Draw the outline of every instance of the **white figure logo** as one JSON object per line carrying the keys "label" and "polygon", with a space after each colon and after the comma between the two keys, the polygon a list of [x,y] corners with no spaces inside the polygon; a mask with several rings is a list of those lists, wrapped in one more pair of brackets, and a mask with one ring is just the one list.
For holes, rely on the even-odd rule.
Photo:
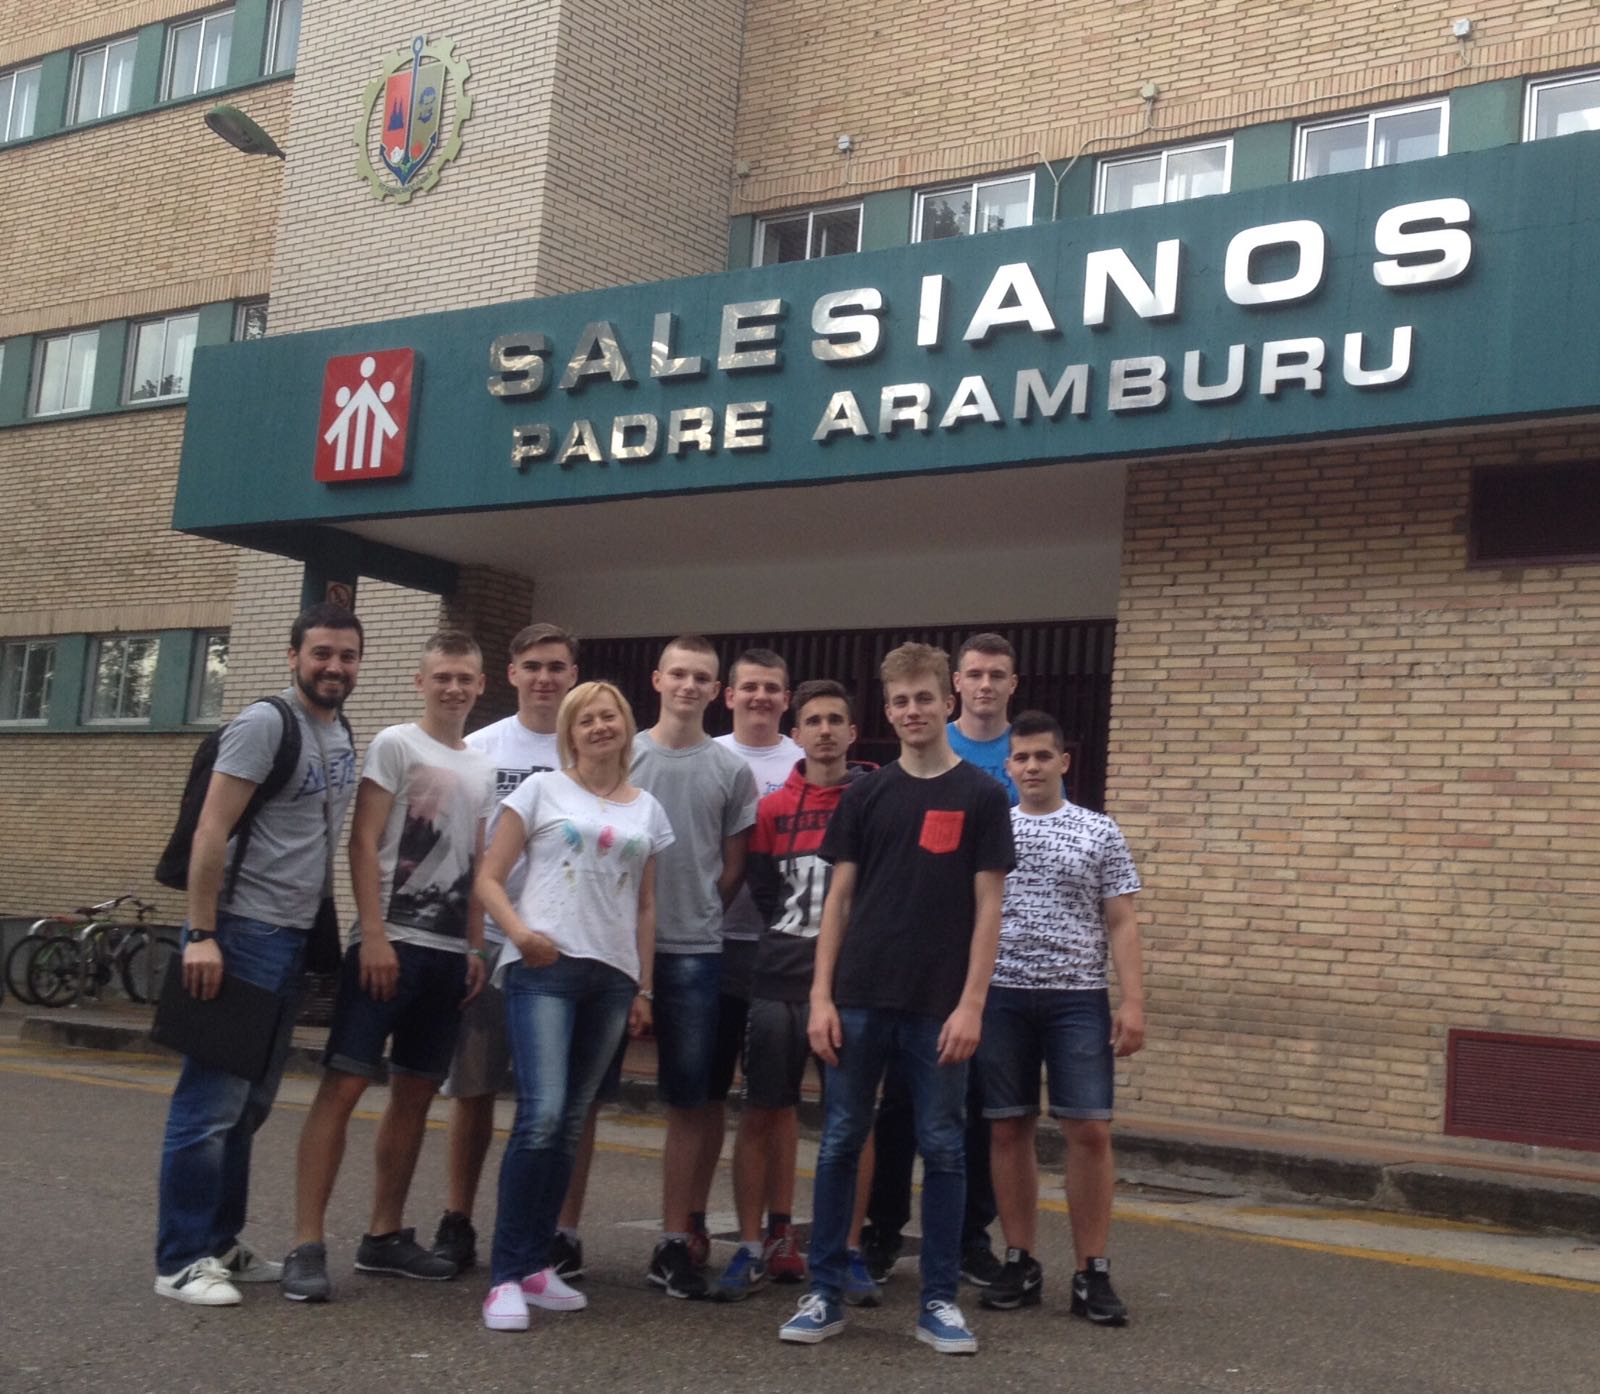
{"label": "white figure logo", "polygon": [[336,455],[334,470],[339,473],[379,469],[385,440],[398,435],[399,427],[385,406],[395,397],[396,387],[392,381],[385,381],[376,391],[369,381],[376,369],[375,359],[368,354],[360,363],[361,384],[353,391],[349,386],[341,386],[335,396],[335,402],[341,409],[325,433],[324,442],[335,445]]}

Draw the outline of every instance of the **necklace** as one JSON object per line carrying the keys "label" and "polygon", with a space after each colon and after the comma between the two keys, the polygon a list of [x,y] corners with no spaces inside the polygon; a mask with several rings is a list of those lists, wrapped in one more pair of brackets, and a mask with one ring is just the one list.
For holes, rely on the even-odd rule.
{"label": "necklace", "polygon": [[610,787],[603,795],[590,785],[578,768],[574,766],[571,772],[576,782],[595,798],[603,810],[606,802],[626,780],[626,775],[619,775]]}

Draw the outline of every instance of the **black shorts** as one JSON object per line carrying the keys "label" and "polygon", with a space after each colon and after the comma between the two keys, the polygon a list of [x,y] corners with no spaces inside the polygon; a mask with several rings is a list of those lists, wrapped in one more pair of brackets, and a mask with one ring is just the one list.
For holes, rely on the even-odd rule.
{"label": "black shorts", "polygon": [[823,1065],[811,1050],[808,1038],[809,1003],[757,998],[750,1003],[744,1049],[745,1101],[750,1107],[772,1109],[790,1108],[799,1105],[806,1062],[815,1061],[820,1080]]}

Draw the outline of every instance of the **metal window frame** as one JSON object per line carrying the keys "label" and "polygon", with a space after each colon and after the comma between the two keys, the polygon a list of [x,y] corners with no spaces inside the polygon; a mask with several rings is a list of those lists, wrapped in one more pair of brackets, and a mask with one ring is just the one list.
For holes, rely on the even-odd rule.
{"label": "metal window frame", "polygon": [[[199,84],[200,65],[204,60],[206,26],[225,15],[234,16],[235,5],[220,6],[201,15],[187,17],[169,24],[166,32],[161,91],[161,101],[187,100],[226,85],[226,79],[211,87],[202,88]],[[195,60],[194,90],[176,96],[173,92],[173,80],[176,61],[176,38],[181,33],[196,28],[201,32]]]}
{"label": "metal window frame", "polygon": [[119,715],[99,716],[94,715],[94,703],[99,684],[100,667],[105,645],[109,642],[124,644],[122,664],[118,677],[117,707],[121,708],[126,690],[128,645],[137,640],[148,640],[156,646],[157,660],[159,664],[160,634],[152,631],[91,635],[82,702],[81,721],[83,725],[100,727],[150,725],[152,712],[136,716]]}
{"label": "metal window frame", "polygon": [[1596,105],[1600,107],[1600,69],[1590,69],[1560,77],[1529,80],[1524,98],[1523,141],[1528,142],[1541,138],[1535,134],[1537,120],[1537,101],[1542,93],[1563,87],[1594,84],[1596,88]]}
{"label": "metal window frame", "polygon": [[1316,132],[1335,129],[1364,122],[1366,135],[1364,169],[1374,168],[1372,162],[1376,119],[1426,110],[1440,111],[1439,146],[1435,156],[1449,153],[1449,97],[1443,96],[1421,101],[1388,106],[1319,121],[1303,123],[1296,128],[1293,183],[1313,176],[1305,172],[1306,143],[1308,136]]}
{"label": "metal window frame", "polygon": [[1104,213],[1105,186],[1108,173],[1115,168],[1159,157],[1161,198],[1155,206],[1164,206],[1167,202],[1165,192],[1168,163],[1171,156],[1218,148],[1224,149],[1223,185],[1222,194],[1231,191],[1232,156],[1234,141],[1230,135],[1225,137],[1142,151],[1121,156],[1101,158],[1097,169],[1094,214],[1099,215]]}
{"label": "metal window frame", "polygon": [[[280,33],[282,13],[286,0],[273,0],[265,49],[263,55],[263,76],[275,76],[294,72],[297,64],[293,59],[287,66],[276,66],[274,62]],[[303,5],[301,17],[303,23]]]}
{"label": "metal window frame", "polygon": [[231,645],[231,631],[229,627],[193,630],[192,641],[191,672],[185,706],[185,723],[192,725],[216,725],[221,723],[222,715],[221,710],[214,716],[202,715],[199,711],[200,698],[204,683],[207,651],[211,641],[220,638]]}
{"label": "metal window frame", "polygon": [[73,415],[90,409],[92,402],[82,407],[59,406],[47,409],[42,405],[41,398],[44,382],[43,365],[52,345],[66,342],[70,363],[71,342],[79,337],[94,336],[97,351],[100,326],[75,330],[40,338],[35,351],[30,416],[40,418]]}
{"label": "metal window frame", "polygon": [[246,317],[249,311],[258,307],[268,311],[268,318],[270,323],[270,297],[263,296],[235,302],[233,333],[233,342],[246,342],[244,331]]}
{"label": "metal window frame", "polygon": [[[36,718],[0,712],[0,725],[8,728],[25,727],[41,727],[47,724],[54,677],[54,652],[58,644],[54,637],[21,637],[0,640],[0,672],[3,672],[5,653],[14,648],[20,648],[22,652],[22,663],[24,670],[33,651],[37,649],[51,651],[50,668],[50,678],[46,685],[43,709]],[[22,688],[19,683],[19,697]]]}
{"label": "metal window frame", "polygon": [[856,244],[852,251],[859,252],[864,218],[864,204],[859,199],[758,217],[755,225],[752,249],[752,266],[780,264],[764,262],[762,252],[765,228],[774,223],[798,220],[802,215],[806,220],[806,255],[803,260],[817,259],[811,256],[812,237],[816,216],[853,210],[858,214]]}
{"label": "metal window frame", "polygon": [[10,79],[11,84],[4,103],[4,112],[0,114],[0,142],[7,142],[24,139],[32,134],[32,130],[12,134],[10,128],[15,105],[16,79],[24,74],[41,72],[43,65],[35,63],[17,66],[0,73],[0,83]]}
{"label": "metal window frame", "polygon": [[157,382],[158,391],[151,397],[135,400],[132,396],[137,365],[140,334],[156,325],[161,325],[163,338],[161,362],[165,362],[166,336],[173,322],[185,318],[193,318],[196,323],[196,336],[198,341],[198,311],[191,309],[131,322],[127,349],[125,355],[121,400],[124,405],[138,406],[148,402],[183,400],[188,396],[187,384],[182,392],[161,392],[159,378]]}
{"label": "metal window frame", "polygon": [[1023,171],[928,187],[917,191],[913,204],[911,240],[914,244],[922,241],[921,227],[924,204],[928,199],[964,190],[971,190],[971,208],[968,227],[963,236],[977,235],[973,225],[977,216],[979,189],[1026,180],[1027,192],[1028,222],[1021,226],[1031,226],[1036,189],[1036,171],[1029,169]]}
{"label": "metal window frame", "polygon": [[[129,105],[109,113],[105,107],[105,88],[110,66],[109,61],[110,49],[126,44],[137,44],[137,35],[125,34],[74,51],[67,107],[70,126],[82,125],[111,116],[121,115],[131,110],[131,95]],[[81,91],[82,67],[85,59],[96,54],[103,54],[105,59],[100,79],[100,90],[93,115],[80,117],[75,115]]]}

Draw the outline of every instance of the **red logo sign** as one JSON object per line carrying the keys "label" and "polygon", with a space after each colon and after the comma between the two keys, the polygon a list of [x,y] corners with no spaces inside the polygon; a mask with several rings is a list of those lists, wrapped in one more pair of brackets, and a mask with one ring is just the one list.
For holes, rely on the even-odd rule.
{"label": "red logo sign", "polygon": [[408,431],[416,354],[410,348],[330,358],[326,365],[314,469],[315,480],[331,483],[356,482],[401,476],[406,468]]}

